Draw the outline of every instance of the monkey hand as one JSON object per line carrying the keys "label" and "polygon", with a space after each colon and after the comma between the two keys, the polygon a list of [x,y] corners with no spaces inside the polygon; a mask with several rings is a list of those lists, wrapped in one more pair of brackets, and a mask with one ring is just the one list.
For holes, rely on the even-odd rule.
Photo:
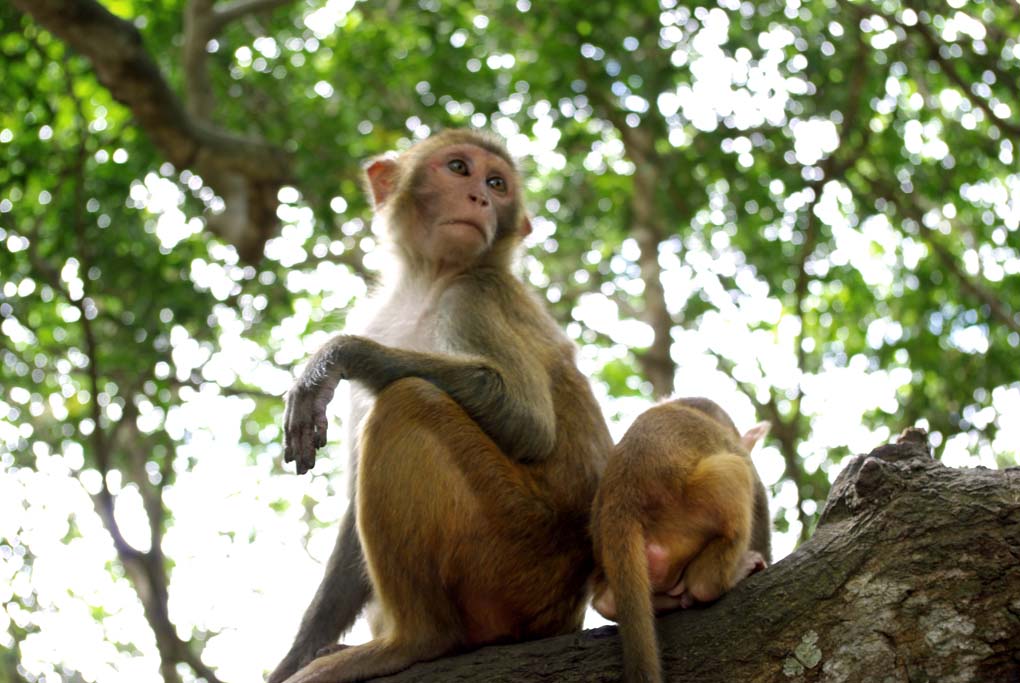
{"label": "monkey hand", "polygon": [[303,474],[314,467],[316,450],[324,446],[327,439],[327,425],[326,408],[335,391],[335,385],[310,383],[303,376],[287,394],[284,421],[284,456],[285,462],[295,461],[297,474]]}

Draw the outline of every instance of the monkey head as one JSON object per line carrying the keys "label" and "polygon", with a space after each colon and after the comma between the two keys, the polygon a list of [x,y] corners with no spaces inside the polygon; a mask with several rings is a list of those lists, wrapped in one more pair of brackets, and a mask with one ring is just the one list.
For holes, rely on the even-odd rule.
{"label": "monkey head", "polygon": [[427,264],[433,271],[459,270],[477,265],[487,259],[505,262],[514,248],[532,228],[523,210],[521,179],[510,156],[498,140],[478,132],[454,130],[442,133],[416,145],[399,156],[376,158],[365,167],[366,179],[377,213],[387,224],[390,237],[408,261]]}

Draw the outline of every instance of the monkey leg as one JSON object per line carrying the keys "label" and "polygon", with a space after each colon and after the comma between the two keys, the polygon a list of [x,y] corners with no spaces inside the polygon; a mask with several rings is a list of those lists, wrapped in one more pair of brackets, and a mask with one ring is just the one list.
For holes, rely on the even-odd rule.
{"label": "monkey leg", "polygon": [[[675,587],[680,580],[674,571],[674,558],[669,548],[655,542],[645,541],[645,555],[649,585],[652,591],[652,607],[656,613],[668,612],[684,606],[680,597],[676,597],[667,592]],[[607,620],[619,621],[616,597],[604,576],[598,575],[593,582],[592,607]],[[681,566],[677,571],[683,571]]]}
{"label": "monkey leg", "polygon": [[[438,624],[463,629],[470,644],[504,638],[565,632],[568,614],[582,619],[585,582],[590,572],[590,544],[584,522],[572,518],[565,524],[555,492],[540,478],[541,466],[528,468],[507,457],[451,397],[427,381],[410,377],[391,384],[380,395],[362,433],[362,460],[359,478],[360,528],[369,568],[384,614],[413,630]],[[428,624],[418,624],[423,615]]]}
{"label": "monkey leg", "polygon": [[[653,588],[657,588],[668,582],[673,558],[670,549],[661,543],[645,540],[645,555],[650,584]],[[675,583],[676,576],[670,584]]]}
{"label": "monkey leg", "polygon": [[750,462],[737,454],[720,453],[701,460],[685,483],[683,507],[688,519],[698,525],[707,541],[686,565],[679,583],[667,594],[681,598],[682,607],[687,607],[696,602],[710,602],[719,598],[748,573],[744,568],[751,535],[752,506],[754,502],[753,475]]}
{"label": "monkey leg", "polygon": [[742,576],[737,576],[747,545],[746,539],[730,539],[723,537],[717,537],[708,543],[699,555],[688,564],[681,582],[670,594],[681,598],[681,607],[688,607],[695,603],[705,603],[715,601],[734,586]]}

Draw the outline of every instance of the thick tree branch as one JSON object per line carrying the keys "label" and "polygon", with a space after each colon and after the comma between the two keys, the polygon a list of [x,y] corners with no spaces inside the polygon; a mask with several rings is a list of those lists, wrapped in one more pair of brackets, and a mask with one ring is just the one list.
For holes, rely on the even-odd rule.
{"label": "thick tree branch", "polygon": [[184,43],[182,48],[187,108],[190,114],[200,121],[212,123],[214,100],[207,67],[207,45],[231,22],[257,12],[270,10],[289,3],[294,0],[239,0],[215,6],[213,0],[190,0],[184,11]]}
{"label": "thick tree branch", "polygon": [[254,262],[261,257],[263,245],[277,228],[277,191],[291,178],[290,161],[284,152],[262,141],[238,136],[215,129],[196,120],[186,112],[145,47],[139,32],[131,23],[115,16],[94,0],[13,0],[13,4],[91,61],[100,82],[109,89],[113,97],[130,109],[138,123],[167,160],[179,168],[189,168],[204,178],[226,203],[229,221],[215,220],[220,236],[235,246],[243,259]]}
{"label": "thick tree branch", "polygon": [[214,101],[207,65],[207,45],[218,32],[220,25],[216,20],[213,8],[213,0],[190,0],[183,11],[183,33],[182,62],[184,81],[185,105],[189,113],[198,120],[208,122],[212,120]]}

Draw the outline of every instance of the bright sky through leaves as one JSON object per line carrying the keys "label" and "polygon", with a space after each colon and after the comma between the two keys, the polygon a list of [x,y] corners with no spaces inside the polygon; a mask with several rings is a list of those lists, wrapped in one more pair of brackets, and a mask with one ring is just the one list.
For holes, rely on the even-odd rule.
{"label": "bright sky through leaves", "polygon": [[[205,45],[218,126],[284,146],[296,158],[294,179],[274,190],[282,229],[266,243],[260,265],[243,264],[235,247],[209,236],[209,220],[230,208],[201,174],[170,165],[128,112],[96,80],[90,64],[10,7],[0,9],[0,132],[0,649],[14,649],[25,676],[108,681],[160,681],[157,641],[91,496],[105,490],[93,438],[111,438],[114,459],[105,478],[125,541],[141,552],[152,550],[145,494],[159,491],[172,627],[224,681],[259,680],[285,650],[321,573],[344,509],[342,397],[333,402],[331,443],[310,477],[280,472],[282,396],[300,365],[329,335],[354,323],[349,313],[387,257],[359,186],[360,161],[454,124],[493,128],[524,161],[534,227],[519,272],[544,296],[573,339],[617,438],[650,403],[651,382],[636,352],[656,344],[655,321],[647,317],[650,281],[661,283],[676,392],[715,398],[745,430],[760,419],[754,403],[775,409],[793,437],[768,439],[753,456],[771,496],[777,559],[793,550],[847,458],[888,441],[907,423],[928,427],[941,461],[956,467],[1017,465],[1020,436],[1020,380],[1017,376],[1020,206],[1019,133],[1020,27],[1006,4],[955,0],[931,15],[888,3],[719,2],[702,7],[603,2],[418,4],[390,14],[386,4],[329,0],[289,6],[239,22]],[[110,11],[135,22],[177,94],[186,90],[180,62],[180,3],[155,12],[143,3],[116,0]],[[640,208],[650,208],[657,234],[650,252],[635,228]],[[100,340],[90,355],[85,323]],[[183,681],[195,680],[189,666],[177,664]]]}

